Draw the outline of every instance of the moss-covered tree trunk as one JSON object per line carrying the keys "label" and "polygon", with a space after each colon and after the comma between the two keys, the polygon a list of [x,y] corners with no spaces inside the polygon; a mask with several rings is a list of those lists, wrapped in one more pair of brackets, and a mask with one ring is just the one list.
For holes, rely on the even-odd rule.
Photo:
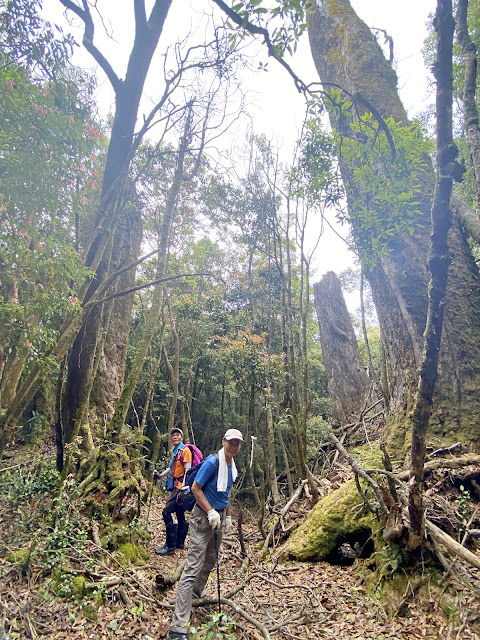
{"label": "moss-covered tree trunk", "polygon": [[[365,272],[371,286],[381,328],[386,362],[387,397],[390,414],[388,437],[398,450],[407,449],[410,444],[407,415],[412,408],[427,316],[427,295],[428,281],[427,258],[430,228],[430,215],[435,179],[431,164],[426,158],[424,171],[420,176],[421,190],[418,196],[418,216],[414,234],[396,233],[388,243],[388,254],[372,264],[365,264]],[[446,439],[460,439],[478,446],[480,442],[480,285],[479,273],[458,220],[454,220],[449,236],[449,243],[453,257],[446,299],[444,328],[434,409],[431,418],[431,431]],[[407,115],[397,93],[397,77],[368,27],[355,13],[348,0],[322,0],[317,2],[310,20],[309,35],[313,58],[322,82],[338,84],[351,94],[360,94],[385,118],[392,117],[398,122],[408,124]],[[353,175],[353,169],[340,157],[340,164],[350,210],[366,202]],[[364,230],[358,218],[352,232],[358,240]],[[332,109],[331,124],[338,129],[339,124]]]}
{"label": "moss-covered tree trunk", "polygon": [[[104,305],[95,306],[87,317],[79,335],[73,345],[68,360],[68,372],[62,400],[62,423],[65,443],[69,445],[78,434],[91,441],[91,446],[82,447],[87,451],[105,437],[106,427],[112,417],[123,387],[131,312],[133,305],[133,294],[116,297]],[[122,223],[115,235],[115,241],[110,248],[109,271],[114,272],[124,265],[132,263],[138,258],[142,238],[140,216],[135,207],[131,206],[121,217]],[[135,281],[135,269],[130,269],[120,274],[105,292],[106,296],[130,289]]]}
{"label": "moss-covered tree trunk", "polygon": [[[89,423],[94,436],[103,438],[105,426],[111,418],[123,388],[125,373],[125,368],[131,317],[134,299],[134,294],[118,296],[113,301],[103,348],[93,387],[90,396],[90,416]],[[122,236],[117,232],[117,246],[113,256],[115,263],[113,269],[119,269],[123,265],[134,262],[139,255],[142,237],[142,225],[139,212],[132,202],[127,216],[122,226],[126,229],[121,243]],[[115,291],[119,292],[128,290],[135,285],[136,269],[129,269],[121,274],[115,281]],[[112,291],[106,291],[106,295],[111,295]]]}

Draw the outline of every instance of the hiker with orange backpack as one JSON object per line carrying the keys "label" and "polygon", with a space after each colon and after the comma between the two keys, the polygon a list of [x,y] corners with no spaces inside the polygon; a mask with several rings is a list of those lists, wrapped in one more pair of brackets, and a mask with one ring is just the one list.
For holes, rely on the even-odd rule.
{"label": "hiker with orange backpack", "polygon": [[[155,549],[156,555],[166,555],[173,554],[176,549],[183,549],[189,525],[185,517],[185,510],[181,503],[176,500],[181,489],[185,473],[191,468],[193,459],[192,445],[184,445],[183,440],[183,431],[179,428],[173,428],[170,432],[170,437],[173,448],[169,467],[163,472],[154,471],[153,478],[154,483],[161,477],[167,476],[166,489],[172,492],[162,512],[166,530],[166,541],[163,547]],[[177,523],[173,522],[172,513],[176,513]]]}

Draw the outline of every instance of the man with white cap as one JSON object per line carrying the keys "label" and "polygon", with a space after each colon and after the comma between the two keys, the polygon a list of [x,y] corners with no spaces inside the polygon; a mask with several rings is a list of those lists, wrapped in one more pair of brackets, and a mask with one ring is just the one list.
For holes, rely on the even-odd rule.
{"label": "man with white cap", "polygon": [[239,453],[244,438],[238,429],[228,429],[222,438],[222,447],[218,454],[208,456],[197,473],[192,489],[197,503],[192,511],[190,519],[190,541],[186,564],[179,582],[174,614],[167,637],[172,640],[188,640],[187,630],[190,618],[193,597],[202,597],[209,574],[215,563],[216,556],[215,543],[215,533],[219,546],[224,535],[231,527],[232,523],[230,501],[230,489],[237,476],[237,472],[233,458]]}

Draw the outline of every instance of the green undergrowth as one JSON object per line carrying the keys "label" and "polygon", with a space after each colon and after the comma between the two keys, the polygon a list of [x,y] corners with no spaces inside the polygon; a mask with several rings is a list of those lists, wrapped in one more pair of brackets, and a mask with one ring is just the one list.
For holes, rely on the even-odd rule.
{"label": "green undergrowth", "polygon": [[105,515],[98,521],[101,546],[96,545],[92,539],[92,525],[89,512],[82,500],[75,482],[70,478],[62,482],[52,460],[39,460],[34,463],[28,462],[12,465],[0,475],[0,536],[7,541],[3,553],[5,561],[1,570],[21,580],[27,578],[36,582],[44,598],[58,597],[82,604],[84,615],[88,617],[88,606],[92,609],[90,619],[103,599],[101,581],[97,587],[90,575],[120,573],[145,564],[148,554],[144,546],[150,537],[138,519],[119,526]]}
{"label": "green undergrowth", "polygon": [[234,622],[229,622],[227,615],[224,613],[213,613],[204,624],[197,628],[193,627],[189,629],[190,634],[193,639],[214,640],[228,640],[237,636],[234,633],[236,626]]}

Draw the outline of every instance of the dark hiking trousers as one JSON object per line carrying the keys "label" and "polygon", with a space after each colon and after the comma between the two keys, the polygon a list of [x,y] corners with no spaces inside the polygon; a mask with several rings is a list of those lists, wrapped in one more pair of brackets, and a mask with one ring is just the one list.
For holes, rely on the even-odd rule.
{"label": "dark hiking trousers", "polygon": [[171,493],[171,495],[164,508],[162,514],[166,528],[173,523],[172,513],[176,513],[177,521],[179,525],[186,522],[185,515],[185,511],[183,507],[177,503],[176,499],[180,489],[174,488]]}

